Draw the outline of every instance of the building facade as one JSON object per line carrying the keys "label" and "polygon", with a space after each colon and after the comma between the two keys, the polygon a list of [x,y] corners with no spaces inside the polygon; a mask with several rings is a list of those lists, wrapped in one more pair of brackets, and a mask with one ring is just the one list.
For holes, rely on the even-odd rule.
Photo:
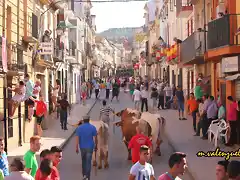
{"label": "building facade", "polygon": [[[24,78],[24,74],[28,73],[31,79],[34,83],[38,78],[41,82],[41,92],[48,106],[49,117],[51,115],[52,107],[51,97],[52,95],[52,87],[54,87],[57,79],[60,81],[60,86],[59,97],[62,93],[66,93],[71,104],[80,102],[80,85],[86,74],[86,79],[90,77],[93,49],[95,42],[95,36],[96,27],[94,23],[95,16],[91,16],[90,11],[92,6],[90,1],[82,3],[71,1],[62,2],[58,1],[36,0],[31,1],[25,0],[3,0],[1,4],[1,17],[0,24],[1,38],[0,73],[0,110],[4,115],[4,121],[0,123],[0,136],[4,136],[7,149],[19,146],[24,142],[28,142],[30,137],[34,134],[35,124],[35,119],[29,122],[27,119],[28,115],[28,109],[24,102],[20,104],[12,118],[10,118],[11,107],[8,102],[14,94],[7,87],[14,87],[18,82]],[[49,122],[44,120],[43,129],[49,128]]]}
{"label": "building facade", "polygon": [[223,0],[218,2],[212,1],[211,4],[211,21],[208,22],[207,43],[207,50],[205,54],[205,61],[210,64],[211,72],[211,82],[212,86],[211,91],[214,96],[219,94],[224,104],[227,104],[227,96],[232,96],[238,100],[240,99],[240,83],[238,79],[239,68],[239,56],[240,50],[239,46],[240,34],[240,23],[239,19],[240,7],[240,2],[236,0]]}
{"label": "building facade", "polygon": [[117,54],[119,49],[111,42],[105,38],[104,37],[96,36],[95,40],[96,44],[96,52],[95,52],[98,58],[95,59],[97,60],[99,65],[98,67],[99,77],[106,77],[113,76],[115,73],[115,69],[117,60],[119,59],[118,56],[120,54]]}

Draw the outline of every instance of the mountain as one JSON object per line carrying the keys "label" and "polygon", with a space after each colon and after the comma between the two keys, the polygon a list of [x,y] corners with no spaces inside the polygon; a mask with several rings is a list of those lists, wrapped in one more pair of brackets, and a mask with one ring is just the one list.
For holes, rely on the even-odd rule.
{"label": "mountain", "polygon": [[106,38],[114,43],[122,43],[126,44],[126,49],[130,49],[128,48],[131,47],[132,44],[134,39],[134,35],[138,30],[144,28],[142,27],[126,27],[124,28],[111,28],[100,33],[98,35],[102,36]]}

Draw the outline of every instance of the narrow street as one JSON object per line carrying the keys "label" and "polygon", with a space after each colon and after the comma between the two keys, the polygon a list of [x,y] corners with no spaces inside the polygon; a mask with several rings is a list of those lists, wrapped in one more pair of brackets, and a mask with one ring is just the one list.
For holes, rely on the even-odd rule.
{"label": "narrow street", "polygon": [[[126,148],[123,143],[121,137],[122,137],[120,129],[116,127],[115,130],[111,125],[110,130],[110,137],[111,135],[110,144],[110,153],[109,151],[110,168],[107,170],[97,170],[97,176],[92,168],[92,180],[109,180],[114,178],[114,180],[127,180],[129,172],[131,166],[131,162],[127,160],[127,152]],[[65,179],[78,180],[82,178],[81,169],[81,156],[75,153],[75,138],[73,137],[65,148],[63,154],[63,159],[60,165],[60,169],[61,179]],[[168,141],[165,139],[162,145],[162,157],[154,156],[153,165],[155,172],[155,176],[158,177],[162,173],[166,172],[168,169],[168,159],[170,155],[173,151],[171,147],[168,145]],[[133,104],[128,93],[121,92],[120,97],[120,103],[115,100],[111,103],[111,107],[115,108],[116,111],[119,111],[125,108],[129,107],[133,107]],[[98,101],[90,113],[91,119],[97,119],[99,115],[99,109],[101,106],[101,101]],[[186,173],[183,180],[190,180]],[[118,117],[115,117],[117,121]],[[106,97],[101,97],[102,99]]]}

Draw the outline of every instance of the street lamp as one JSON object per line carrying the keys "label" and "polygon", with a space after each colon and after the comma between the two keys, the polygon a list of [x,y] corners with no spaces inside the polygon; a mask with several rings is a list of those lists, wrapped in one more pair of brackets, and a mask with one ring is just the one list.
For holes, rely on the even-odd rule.
{"label": "street lamp", "polygon": [[60,21],[56,29],[57,35],[61,36],[62,35],[63,35],[65,29],[70,28],[75,28],[77,27],[72,24],[67,20],[63,21]]}
{"label": "street lamp", "polygon": [[64,29],[62,27],[58,26],[56,29],[56,32],[58,36],[60,36],[64,33]]}

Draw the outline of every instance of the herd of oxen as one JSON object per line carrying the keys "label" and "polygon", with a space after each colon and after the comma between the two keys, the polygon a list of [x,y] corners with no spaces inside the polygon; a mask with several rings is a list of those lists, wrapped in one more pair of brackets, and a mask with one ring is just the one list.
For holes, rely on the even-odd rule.
{"label": "herd of oxen", "polygon": [[[114,122],[113,126],[121,127],[122,134],[123,138],[123,141],[127,148],[128,154],[128,160],[131,160],[131,151],[128,147],[128,144],[133,136],[136,135],[136,127],[140,125],[144,131],[143,133],[151,139],[153,146],[154,153],[161,157],[160,145],[162,142],[162,137],[164,129],[165,123],[165,119],[158,114],[155,114],[147,112],[142,112],[128,108],[127,108],[115,114],[117,116],[121,118],[121,120],[117,122]],[[98,132],[98,146],[97,144],[98,149],[96,153],[93,157],[93,166],[98,166],[98,169],[102,169],[102,162],[104,162],[104,169],[109,167],[108,157],[109,151],[109,126],[102,121],[90,121],[91,124],[95,126]]]}

